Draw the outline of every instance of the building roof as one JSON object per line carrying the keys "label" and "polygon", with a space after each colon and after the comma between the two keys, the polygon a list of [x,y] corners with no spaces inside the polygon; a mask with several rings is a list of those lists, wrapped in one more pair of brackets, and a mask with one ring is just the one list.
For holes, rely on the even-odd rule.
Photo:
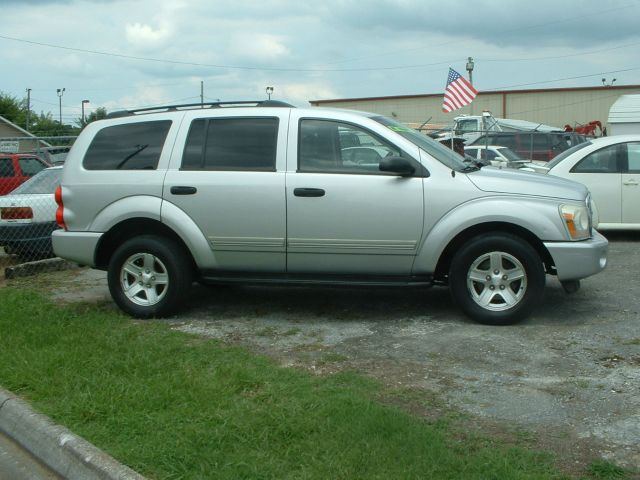
{"label": "building roof", "polygon": [[[32,138],[37,139],[38,137],[10,121],[6,118],[0,115],[0,122],[6,124],[10,128],[17,131],[15,137],[28,137]],[[45,146],[51,146],[49,143],[43,140],[39,142]]]}

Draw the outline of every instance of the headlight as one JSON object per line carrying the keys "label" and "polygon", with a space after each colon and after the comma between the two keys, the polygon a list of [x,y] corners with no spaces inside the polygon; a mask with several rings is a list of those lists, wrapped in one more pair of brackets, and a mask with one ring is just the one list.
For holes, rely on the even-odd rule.
{"label": "headlight", "polygon": [[565,204],[560,206],[560,211],[561,217],[566,226],[572,240],[580,240],[590,238],[591,234],[591,220],[589,211],[586,206],[581,206]]}

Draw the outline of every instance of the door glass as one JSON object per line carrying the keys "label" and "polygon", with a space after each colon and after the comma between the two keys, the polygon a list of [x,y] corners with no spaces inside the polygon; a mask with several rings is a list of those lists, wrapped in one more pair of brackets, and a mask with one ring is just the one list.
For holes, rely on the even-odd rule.
{"label": "door glass", "polygon": [[0,158],[0,177],[13,177],[15,174],[13,163],[11,158]]}
{"label": "door glass", "polygon": [[640,173],[640,143],[628,143],[627,146],[628,168],[628,173]]}
{"label": "door glass", "polygon": [[19,160],[20,168],[22,171],[23,176],[32,176],[41,171],[45,168],[44,164],[35,158],[20,158]]}
{"label": "door glass", "polygon": [[188,170],[275,171],[278,128],[279,118],[240,118],[198,119],[193,121],[188,136],[183,157],[182,170]]}
{"label": "door glass", "polygon": [[612,146],[605,147],[588,155],[578,163],[571,169],[572,173],[619,173],[618,162],[618,145],[610,145]]}
{"label": "door glass", "polygon": [[379,171],[379,163],[386,156],[401,156],[400,150],[369,132],[349,124],[331,121],[309,119],[300,121],[299,150],[298,165],[299,171],[305,172],[380,174],[387,174]]}

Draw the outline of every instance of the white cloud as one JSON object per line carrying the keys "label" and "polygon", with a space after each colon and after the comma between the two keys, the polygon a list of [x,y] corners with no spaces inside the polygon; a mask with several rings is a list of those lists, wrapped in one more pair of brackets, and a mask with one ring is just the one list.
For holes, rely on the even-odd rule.
{"label": "white cloud", "polygon": [[172,27],[171,29],[167,23],[155,29],[147,24],[135,23],[126,25],[126,37],[129,43],[135,47],[142,50],[153,49],[163,46],[170,38],[172,34]]}
{"label": "white cloud", "polygon": [[261,61],[272,61],[288,56],[290,52],[284,41],[284,37],[276,35],[259,33],[243,33],[234,35],[230,47],[230,54],[246,60]]}

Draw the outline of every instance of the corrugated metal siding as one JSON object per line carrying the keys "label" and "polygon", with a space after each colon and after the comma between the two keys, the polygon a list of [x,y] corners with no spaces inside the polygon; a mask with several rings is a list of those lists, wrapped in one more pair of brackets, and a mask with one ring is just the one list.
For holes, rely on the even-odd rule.
{"label": "corrugated metal siding", "polygon": [[318,101],[311,101],[312,105],[368,111],[394,118],[404,123],[421,124],[431,117],[430,124],[450,124],[454,117],[464,114],[479,114],[484,110],[489,110],[497,117],[520,119],[560,127],[586,123],[592,120],[600,120],[604,125],[607,121],[609,110],[615,101],[622,95],[640,93],[640,85],[627,86],[516,91],[512,91],[485,93],[481,92],[470,106],[448,114],[441,112],[442,95],[434,95],[395,97],[384,97],[365,99],[353,99]]}

